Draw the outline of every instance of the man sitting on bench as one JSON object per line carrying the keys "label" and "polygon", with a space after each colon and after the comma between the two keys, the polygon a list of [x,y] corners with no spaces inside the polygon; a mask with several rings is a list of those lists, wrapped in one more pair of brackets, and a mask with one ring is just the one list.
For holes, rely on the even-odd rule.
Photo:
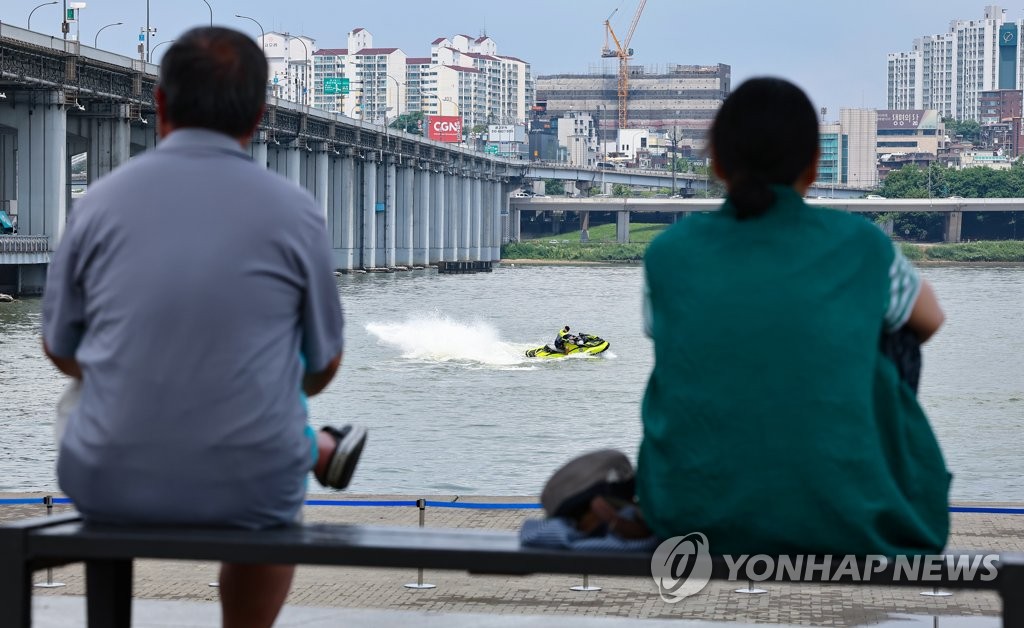
{"label": "man sitting on bench", "polygon": [[[245,150],[263,115],[268,69],[262,50],[244,34],[223,28],[197,28],[178,38],[164,57],[155,94],[160,144],[96,183],[77,205],[51,264],[44,300],[43,332],[46,352],[62,372],[81,381],[81,399],[73,405],[60,446],[57,470],[60,486],[87,520],[112,524],[197,525],[256,529],[287,525],[300,518],[309,469],[322,484],[343,489],[349,482],[366,438],[365,428],[349,426],[315,432],[308,426],[304,395],[319,394],[333,378],[341,362],[343,322],[322,211],[307,192],[253,162]],[[223,564],[219,575],[224,627],[272,626],[290,588],[294,566]]]}

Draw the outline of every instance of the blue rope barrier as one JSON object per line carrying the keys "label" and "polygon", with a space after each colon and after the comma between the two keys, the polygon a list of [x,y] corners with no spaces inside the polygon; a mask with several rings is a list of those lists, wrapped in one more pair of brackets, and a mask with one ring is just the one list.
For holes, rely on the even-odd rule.
{"label": "blue rope barrier", "polygon": [[538,509],[542,508],[541,504],[535,503],[484,503],[462,502],[449,502],[427,501],[426,505],[431,507],[448,508],[483,509]]}
{"label": "blue rope barrier", "polygon": [[1024,508],[989,507],[950,507],[948,512],[955,513],[977,513],[1000,514],[1024,515]]}
{"label": "blue rope barrier", "polygon": [[[436,501],[430,500],[425,502],[428,507],[443,508],[508,510],[529,509],[542,509],[541,503],[492,503]],[[305,506],[338,506],[361,507],[417,507],[417,501],[413,500],[323,500],[311,499],[304,502]],[[1024,515],[1024,508],[1002,507],[982,507],[978,506],[964,507],[953,506],[949,508],[949,512],[954,513],[994,514],[1009,515]],[[0,500],[0,505],[30,505],[43,504],[43,498],[7,498]],[[67,498],[56,497],[52,499],[52,504],[71,504],[71,500]]]}

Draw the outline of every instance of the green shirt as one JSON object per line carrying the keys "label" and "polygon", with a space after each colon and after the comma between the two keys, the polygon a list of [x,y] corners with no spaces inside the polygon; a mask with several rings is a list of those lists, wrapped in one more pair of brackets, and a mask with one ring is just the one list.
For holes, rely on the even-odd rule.
{"label": "green shirt", "polygon": [[879,352],[882,327],[906,317],[917,293],[916,273],[908,280],[907,265],[886,235],[864,218],[843,212],[808,207],[793,189],[776,186],[777,201],[763,216],[738,222],[728,200],[719,212],[688,217],[654,240],[645,255],[649,332],[655,344],[655,362],[642,407],[644,435],[638,462],[638,494],[644,515],[655,533],[665,538],[697,531],[705,533],[713,553],[845,553],[890,555],[941,551],[947,537],[949,475],[928,420],[909,387],[901,382],[894,365]]}

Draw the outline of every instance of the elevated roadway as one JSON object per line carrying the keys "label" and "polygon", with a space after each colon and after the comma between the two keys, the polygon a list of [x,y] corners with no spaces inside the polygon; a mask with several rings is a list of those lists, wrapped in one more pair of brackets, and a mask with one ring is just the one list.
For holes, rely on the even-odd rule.
{"label": "elevated roadway", "polygon": [[[616,214],[618,241],[628,242],[628,228],[631,214],[656,212],[677,214],[683,216],[693,212],[717,211],[723,200],[719,198],[696,199],[615,197],[591,197],[583,198],[561,197],[519,197],[510,199],[513,225],[519,226],[522,211],[547,212],[611,212]],[[960,242],[962,218],[964,212],[1015,211],[1024,211],[1024,199],[963,198],[903,199],[831,199],[810,198],[805,201],[810,205],[862,213],[940,212],[945,214],[946,226],[944,239],[948,242]],[[519,239],[519,232],[515,231],[510,235],[514,239]]]}

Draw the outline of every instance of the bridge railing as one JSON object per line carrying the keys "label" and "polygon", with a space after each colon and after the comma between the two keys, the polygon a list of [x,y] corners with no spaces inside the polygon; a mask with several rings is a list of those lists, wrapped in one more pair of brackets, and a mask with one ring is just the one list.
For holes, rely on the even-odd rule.
{"label": "bridge railing", "polygon": [[49,251],[49,237],[45,236],[0,235],[0,253],[44,253]]}

